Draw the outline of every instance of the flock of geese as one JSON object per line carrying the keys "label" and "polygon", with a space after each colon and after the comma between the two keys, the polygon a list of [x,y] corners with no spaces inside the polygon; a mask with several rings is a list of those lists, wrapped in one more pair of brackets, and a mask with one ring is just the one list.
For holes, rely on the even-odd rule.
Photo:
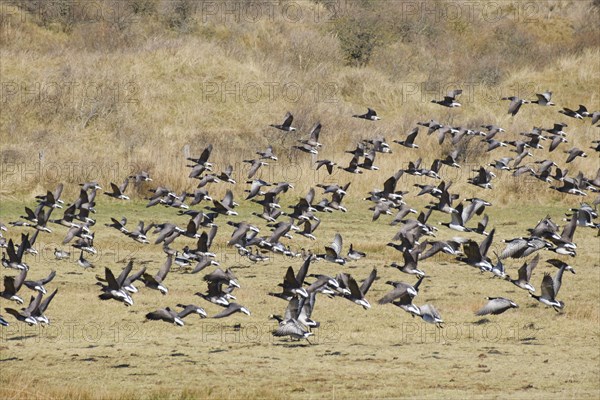
{"label": "flock of geese", "polygon": [[[503,240],[506,248],[492,259],[489,252],[495,237],[495,228],[487,231],[490,220],[484,210],[492,204],[483,198],[499,171],[508,171],[515,177],[528,175],[549,184],[553,190],[579,197],[600,190],[600,168],[595,177],[569,174],[565,166],[578,157],[588,157],[584,150],[574,147],[563,152],[569,155],[559,163],[545,157],[574,136],[563,131],[569,126],[562,122],[521,133],[522,140],[505,140],[505,129],[494,125],[482,125],[483,130],[445,125],[433,120],[421,122],[403,138],[391,143],[410,149],[418,149],[418,136],[423,126],[427,135],[436,134],[439,144],[449,140],[454,150],[427,167],[418,159],[385,180],[383,188],[372,190],[364,200],[369,203],[373,222],[389,217],[389,224],[398,229],[387,245],[398,251],[403,259],[385,266],[398,270],[397,276],[414,276],[415,283],[389,279],[390,290],[377,302],[381,305],[391,304],[424,321],[442,327],[444,320],[433,304],[415,304],[421,285],[428,276],[419,266],[420,262],[441,252],[453,256],[456,260],[524,290],[535,300],[558,311],[566,306],[558,297],[564,271],[576,272],[566,260],[576,257],[577,251],[574,235],[576,228],[600,230],[596,212],[600,199],[570,209],[566,223],[560,228],[548,215],[521,237]],[[223,318],[238,313],[250,315],[249,309],[238,303],[234,293],[241,285],[231,268],[221,268],[210,248],[224,218],[231,232],[227,244],[254,263],[268,261],[270,253],[303,258],[303,263],[297,271],[290,265],[277,289],[267,294],[287,302],[283,315],[269,316],[279,322],[272,335],[307,340],[321,324],[312,317],[318,295],[343,298],[366,309],[372,308],[366,297],[379,272],[375,268],[365,277],[356,277],[342,270],[347,263],[357,262],[367,255],[350,244],[348,252],[344,251],[342,235],[338,232],[324,251],[292,250],[292,233],[314,240],[321,221],[318,214],[350,212],[342,203],[351,184],[318,184],[284,212],[279,202],[280,195],[295,188],[288,182],[268,182],[256,177],[262,167],[278,159],[272,146],[256,153],[256,158],[242,161],[249,164],[245,201],[255,203],[257,208],[251,218],[265,220],[270,232],[265,234],[251,221],[234,222],[227,217],[238,215],[233,192],[227,188],[223,199],[211,198],[207,186],[214,184],[237,185],[231,165],[218,174],[209,160],[214,147],[208,145],[198,158],[188,158],[189,176],[197,186],[194,192],[177,194],[166,186],[158,186],[151,190],[146,207],[161,206],[178,209],[178,215],[190,218],[184,227],[172,222],[148,223],[141,221],[134,227],[128,226],[126,217],[104,225],[119,232],[126,239],[145,245],[163,246],[164,262],[158,271],[150,272],[145,266],[135,272],[133,259],[120,272],[104,266],[104,274],[96,277],[100,300],[118,301],[132,307],[140,285],[166,296],[169,292],[168,279],[174,263],[180,270],[195,274],[209,270],[203,277],[207,290],[195,293],[206,303],[218,308],[211,318]],[[76,249],[56,248],[54,254],[57,260],[69,260],[73,250],[79,253],[77,263],[86,270],[94,267],[85,254],[94,254],[96,196],[102,189],[97,182],[81,183],[79,196],[67,205],[61,198],[63,185],[36,198],[38,204],[34,209],[27,207],[20,219],[8,223],[17,234],[5,237],[8,227],[0,222],[0,245],[3,249],[2,266],[18,271],[16,276],[5,275],[1,298],[23,305],[25,296],[31,294],[28,306],[18,309],[6,307],[4,312],[27,324],[50,324],[50,319],[45,315],[58,289],[48,294],[47,287],[57,275],[56,271],[36,280],[28,280],[35,273],[26,262],[29,255],[36,254],[36,237],[61,229],[65,231],[63,245]],[[457,146],[462,141],[477,136],[487,152],[510,147],[515,157],[506,155],[478,168],[468,182],[478,188],[482,198],[471,198],[459,203],[460,194],[451,192],[452,182],[444,180],[444,168],[460,168],[464,157]],[[392,157],[392,148],[382,136],[363,140],[346,152],[352,156],[348,163],[340,164],[328,159],[319,159],[313,164],[317,170],[323,168],[331,175],[336,167],[351,174],[360,174],[377,171],[376,156]],[[145,317],[182,326],[191,313],[205,319],[210,314],[203,308],[192,303],[149,311]],[[415,184],[415,196],[429,196],[431,202],[420,212],[408,206],[405,200],[408,191],[400,190],[398,185],[403,174],[423,177],[425,184]],[[319,140],[322,124],[316,123],[306,137],[286,135],[294,144],[291,149],[317,156],[323,147]],[[146,171],[125,178],[121,186],[110,182],[110,190],[102,193],[116,201],[128,201],[128,184],[149,186],[152,180]],[[499,314],[518,306],[515,301],[502,297],[489,297],[476,315]],[[538,292],[532,280],[533,271],[540,262],[541,249],[554,253],[545,262],[556,269],[556,274],[544,273]],[[514,116],[525,103],[552,107],[551,92],[544,92],[531,102],[510,96],[509,113]],[[600,115],[580,106],[576,111],[566,108],[559,111],[562,115],[579,120],[590,118],[595,126]],[[433,239],[439,229],[480,235],[481,241],[459,237],[444,241]],[[317,261],[339,264],[340,272],[334,276],[308,272]],[[461,107],[458,99],[462,91],[458,88],[434,103],[450,108]],[[270,126],[286,133],[297,131],[293,125],[293,115],[288,111],[282,123]],[[432,212],[447,214],[449,221],[441,223],[442,229],[427,223]],[[525,260],[515,275],[507,271],[503,262],[509,258]],[[375,124],[381,118],[370,107],[366,114],[352,116]],[[50,219],[56,209],[65,209],[60,219]],[[600,140],[590,144],[593,151],[600,152]],[[195,245],[182,246],[183,238],[191,239]],[[546,152],[541,152],[544,140],[551,144]],[[10,320],[0,315],[0,324],[8,325]],[[322,191],[323,200],[316,200],[316,190]],[[470,221],[483,215],[475,224]]]}

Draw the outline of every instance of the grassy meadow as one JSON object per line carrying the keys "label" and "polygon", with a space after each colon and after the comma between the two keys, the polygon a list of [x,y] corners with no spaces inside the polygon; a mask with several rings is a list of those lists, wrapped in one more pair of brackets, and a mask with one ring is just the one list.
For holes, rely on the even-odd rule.
{"label": "grassy meadow", "polygon": [[[552,153],[537,149],[522,164],[550,158],[574,177],[579,171],[593,179],[600,163],[590,144],[600,137],[598,127],[557,113],[562,107],[600,109],[600,8],[597,1],[480,2],[343,0],[264,2],[258,9],[243,1],[144,0],[79,2],[0,1],[0,222],[18,221],[24,206],[35,207],[35,197],[63,182],[65,203],[76,199],[82,181],[98,180],[104,189],[144,169],[154,180],[128,189],[129,203],[98,194],[94,271],[78,267],[75,248],[68,261],[55,261],[52,251],[61,244],[67,229],[52,224],[53,233],[38,235],[38,256],[27,256],[30,278],[37,279],[56,269],[57,277],[47,288],[60,290],[47,312],[51,325],[30,327],[7,316],[3,309],[15,305],[0,298],[0,313],[9,319],[10,327],[0,327],[0,399],[225,399],[539,398],[592,399],[600,397],[600,239],[592,228],[576,228],[577,257],[568,260],[577,274],[566,273],[558,298],[567,304],[561,313],[541,305],[516,286],[473,269],[442,253],[418,264],[427,274],[414,304],[434,303],[446,323],[441,330],[392,306],[376,303],[389,290],[388,279],[414,283],[414,278],[386,266],[403,255],[386,245],[398,230],[384,214],[374,223],[364,197],[398,170],[421,156],[425,167],[454,150],[448,141],[441,145],[421,127],[415,151],[393,144],[420,122],[435,119],[441,123],[477,129],[485,123],[503,126],[502,140],[524,140],[518,133],[564,121],[568,141]],[[321,253],[337,231],[343,235],[345,254],[351,242],[368,256],[343,267],[327,262],[312,263],[309,272],[334,275],[345,270],[361,281],[376,267],[379,275],[366,297],[373,306],[369,311],[340,298],[317,297],[313,318],[321,323],[310,344],[272,337],[270,314],[282,314],[287,303],[266,293],[277,290],[289,265],[297,269],[303,261],[274,254],[266,263],[253,264],[226,245],[233,229],[221,215],[213,249],[222,268],[232,267],[242,287],[233,293],[253,314],[212,320],[189,315],[183,328],[144,319],[145,314],[161,307],[195,303],[214,316],[221,309],[193,294],[205,290],[204,271],[194,276],[174,268],[167,278],[168,296],[141,287],[131,308],[115,301],[100,302],[95,277],[107,267],[118,273],[129,259],[155,273],[165,260],[160,245],[141,245],[103,225],[124,215],[131,229],[138,221],[188,223],[173,208],[145,207],[148,190],[160,186],[192,193],[197,183],[188,177],[186,157],[197,157],[208,144],[215,146],[210,159],[217,172],[232,164],[237,185],[209,184],[210,196],[220,198],[230,188],[240,204],[232,221],[249,221],[269,233],[263,221],[251,215],[262,207],[243,199],[249,160],[271,143],[279,159],[262,168],[258,176],[270,182],[291,181],[295,188],[280,197],[284,210],[318,183],[352,183],[343,202],[349,213],[322,214],[315,242],[297,235],[284,243]],[[547,214],[562,227],[568,209],[578,206],[582,198],[561,194],[534,178],[498,172],[489,191],[465,183],[475,169],[503,156],[516,156],[511,147],[488,153],[476,136],[460,142],[459,169],[443,167],[440,173],[462,200],[477,196],[490,201],[488,231],[497,228],[492,250],[502,251],[502,240],[522,236]],[[330,176],[312,166],[315,159],[330,159],[345,167],[358,140],[384,136],[394,153],[376,155],[377,170],[354,176],[338,169]],[[323,126],[320,137],[323,147],[316,158],[289,148],[319,120]],[[553,92],[554,108],[525,104],[513,118],[501,97],[514,95],[531,100],[546,89]],[[498,316],[475,317],[486,296],[507,296],[521,306]],[[416,196],[414,184],[434,181],[405,175],[398,184],[409,206],[422,211],[430,198]],[[453,88],[463,88],[462,107],[450,110],[431,103]],[[545,261],[558,255],[544,250],[531,282],[539,290],[543,272],[556,273]],[[299,131],[285,134],[268,126],[280,122],[289,110]],[[436,241],[460,236],[481,240],[483,236],[440,228]],[[590,154],[567,165],[563,151],[575,146]],[[349,117],[363,112],[373,107],[383,120],[372,123]],[[524,260],[506,260],[508,274],[515,277]],[[4,235],[19,242],[24,228],[11,227]],[[448,222],[449,215],[433,212],[429,223]],[[193,246],[194,240],[179,237],[173,247]],[[0,278],[16,272],[2,268]]]}

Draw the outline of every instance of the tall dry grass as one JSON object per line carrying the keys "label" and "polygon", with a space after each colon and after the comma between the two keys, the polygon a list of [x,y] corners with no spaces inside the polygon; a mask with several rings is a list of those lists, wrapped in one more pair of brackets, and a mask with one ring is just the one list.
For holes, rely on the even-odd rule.
{"label": "tall dry grass", "polygon": [[[280,120],[286,111],[292,111],[301,138],[317,120],[323,122],[321,158],[333,159],[344,165],[350,158],[341,151],[353,147],[358,140],[383,135],[390,142],[408,132],[417,122],[434,118],[445,123],[477,128],[484,123],[499,124],[507,129],[506,138],[519,138],[518,133],[561,120],[556,108],[524,107],[514,119],[506,114],[507,103],[498,98],[514,94],[531,99],[536,91],[552,89],[557,105],[574,107],[581,103],[595,110],[600,106],[594,88],[599,86],[598,8],[592,2],[574,1],[535,2],[529,8],[518,2],[503,2],[500,18],[492,18],[478,7],[470,11],[469,3],[427,2],[344,1],[334,10],[328,2],[281,2],[270,15],[264,12],[252,20],[248,14],[229,15],[225,10],[241,3],[141,0],[118,2],[106,0],[86,8],[84,3],[12,1],[2,7],[1,63],[3,113],[0,117],[0,130],[3,195],[32,193],[60,181],[76,184],[84,179],[98,179],[105,185],[137,170],[147,169],[157,182],[180,190],[193,188],[185,167],[185,154],[198,155],[209,142],[215,147],[212,159],[220,168],[232,163],[243,181],[241,160],[253,157],[255,152],[272,142],[282,161],[265,169],[265,176],[275,181],[295,178],[300,191],[325,178],[310,170],[310,157],[288,150],[294,140],[267,126]],[[443,153],[433,138],[422,134],[418,139],[422,149],[416,153],[394,146],[394,154],[378,157],[381,181],[419,154],[427,165]],[[429,102],[455,87],[465,88],[462,109],[449,111]],[[598,134],[587,124],[570,121],[571,145],[584,147]],[[353,113],[363,112],[370,105],[385,118],[376,125],[350,118]],[[362,193],[373,188],[373,175],[349,178]],[[585,174],[595,173],[597,162],[575,163]],[[484,154],[473,143],[480,164],[488,162],[499,153]],[[295,19],[283,11],[292,7],[300,17]]]}

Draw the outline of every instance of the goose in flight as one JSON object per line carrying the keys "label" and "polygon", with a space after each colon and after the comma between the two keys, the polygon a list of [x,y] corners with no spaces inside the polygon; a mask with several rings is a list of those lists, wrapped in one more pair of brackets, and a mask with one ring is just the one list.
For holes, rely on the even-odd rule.
{"label": "goose in flight", "polygon": [[170,270],[173,260],[173,255],[167,255],[166,261],[159,270],[156,275],[153,276],[148,273],[143,273],[142,280],[146,286],[152,289],[158,290],[164,295],[168,294],[168,289],[164,284],[164,280],[165,280]]}
{"label": "goose in flight", "polygon": [[270,126],[283,131],[288,132],[296,131],[296,128],[291,126],[292,123],[294,118],[292,114],[288,111],[284,116],[284,120],[282,124],[271,124]]}
{"label": "goose in flight", "polygon": [[325,254],[317,255],[317,259],[323,259],[330,262],[335,263],[342,265],[346,264],[346,259],[341,256],[342,252],[342,236],[338,233],[336,233],[333,241],[329,246],[325,246]]}
{"label": "goose in flight", "polygon": [[14,301],[19,304],[23,304],[24,302],[22,298],[17,295],[25,280],[27,274],[27,270],[21,270],[17,277],[8,276],[4,275],[4,290],[0,293],[0,297],[12,301]]}
{"label": "goose in flight", "polygon": [[579,107],[577,110],[573,110],[565,107],[561,110],[557,111],[560,113],[569,117],[577,119],[584,119],[584,117],[588,117],[589,113],[584,105],[579,105]]}
{"label": "goose in flight", "polygon": [[537,265],[539,261],[539,253],[533,259],[528,262],[524,263],[518,271],[518,279],[512,279],[506,274],[505,279],[509,281],[518,287],[522,289],[527,290],[534,293],[535,289],[530,283],[531,275],[533,270]]}
{"label": "goose in flight", "polygon": [[537,104],[541,106],[553,106],[556,104],[552,102],[551,103],[552,92],[550,91],[545,91],[547,92],[540,93],[536,93],[537,100],[530,101],[530,103],[535,104]]}
{"label": "goose in flight", "polygon": [[362,306],[365,310],[371,308],[370,304],[365,297],[377,275],[377,270],[373,269],[369,275],[362,283],[360,287],[356,281],[352,276],[348,276],[348,284],[347,286],[351,293],[343,296],[358,305]]}
{"label": "goose in flight", "polygon": [[454,89],[456,90],[451,90],[444,98],[443,100],[431,100],[432,103],[435,103],[446,107],[451,108],[461,107],[461,104],[455,99],[462,93],[462,89]]}
{"label": "goose in flight", "polygon": [[510,114],[514,116],[518,113],[522,105],[530,103],[529,101],[521,99],[515,96],[512,96],[508,97],[504,97],[500,99],[503,100],[510,100],[511,102],[508,109],[508,114]]}
{"label": "goose in flight", "polygon": [[124,193],[127,188],[129,182],[129,178],[127,177],[126,177],[123,183],[119,186],[111,182],[111,184],[110,182],[112,192],[104,192],[104,194],[110,197],[112,197],[116,199],[125,200],[130,200],[130,198],[126,195]]}
{"label": "goose in flight", "polygon": [[46,290],[44,286],[46,284],[52,281],[56,275],[56,271],[52,270],[48,276],[44,278],[35,281],[29,280],[24,281],[24,285],[28,287],[29,289],[38,291],[44,294],[46,294]]}
{"label": "goose in flight", "polygon": [[487,297],[488,303],[485,305],[474,314],[481,316],[490,314],[495,315],[501,314],[510,309],[511,308],[518,308],[518,305],[516,303],[509,299],[501,297]]}
{"label": "goose in flight", "polygon": [[538,301],[543,304],[554,308],[554,310],[558,312],[564,308],[564,302],[556,300],[556,296],[560,287],[560,282],[557,287],[556,279],[553,279],[549,273],[545,273],[542,280],[541,289],[541,295],[536,295],[530,292],[530,296]]}
{"label": "goose in flight", "polygon": [[224,310],[217,314],[212,317],[213,318],[223,318],[231,315],[238,312],[248,315],[251,315],[250,311],[245,307],[237,303],[230,303]]}
{"label": "goose in flight", "polygon": [[376,121],[381,119],[373,109],[369,108],[368,109],[367,113],[359,115],[353,115],[353,117],[367,120],[372,121]]}
{"label": "goose in flight", "polygon": [[206,318],[207,315],[204,309],[192,304],[188,305],[178,304],[177,307],[183,307],[183,311],[177,312],[168,307],[151,312],[145,315],[146,319],[151,320],[161,320],[167,322],[172,323],[178,326],[184,326],[183,318],[193,313],[199,314],[201,318]]}

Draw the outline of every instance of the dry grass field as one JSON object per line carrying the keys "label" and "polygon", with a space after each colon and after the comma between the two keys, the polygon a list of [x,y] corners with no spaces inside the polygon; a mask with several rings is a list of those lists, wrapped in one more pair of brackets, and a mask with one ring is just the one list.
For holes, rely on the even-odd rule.
{"label": "dry grass field", "polygon": [[[436,304],[446,323],[442,330],[413,318],[395,306],[375,304],[388,289],[387,280],[414,281],[411,277],[383,265],[401,260],[401,254],[384,245],[397,230],[382,223],[371,223],[363,202],[351,202],[347,219],[335,214],[325,216],[316,243],[300,237],[294,243],[320,251],[336,232],[342,232],[347,247],[350,241],[369,256],[345,267],[325,262],[312,263],[309,272],[334,274],[344,270],[363,280],[376,267],[379,275],[367,297],[374,307],[366,311],[344,299],[318,296],[313,317],[322,323],[310,345],[272,337],[270,331],[276,326],[267,316],[283,312],[287,303],[265,294],[275,290],[289,264],[296,269],[302,264],[299,259],[275,258],[264,264],[250,264],[224,245],[229,235],[228,225],[221,226],[215,245],[222,265],[234,267],[242,287],[236,292],[237,300],[251,310],[252,316],[238,315],[220,321],[189,316],[183,328],[160,322],[144,322],[144,313],[178,303],[202,305],[211,316],[220,310],[193,294],[206,288],[201,275],[173,272],[168,276],[169,295],[145,289],[134,296],[135,305],[128,308],[114,301],[100,302],[94,276],[107,266],[119,272],[123,259],[136,258],[136,271],[144,260],[151,271],[158,269],[163,257],[157,245],[140,245],[104,230],[97,244],[100,256],[91,259],[97,266],[95,271],[83,271],[74,261],[54,261],[52,251],[63,235],[44,235],[39,258],[31,259],[31,272],[36,278],[57,269],[59,275],[51,285],[60,290],[48,313],[52,324],[44,327],[15,323],[1,330],[1,397],[6,399],[41,398],[111,399],[116,398],[399,398],[597,398],[599,389],[600,333],[598,240],[590,229],[577,228],[575,237],[580,253],[571,263],[578,274],[566,274],[560,297],[567,305],[560,314],[533,301],[525,291],[453,260],[449,255],[437,256],[418,264],[428,275],[415,302]],[[497,232],[493,249],[502,249],[499,239],[520,236],[547,213],[558,220],[565,208],[554,206],[535,206],[509,213],[506,208],[489,208],[489,213]],[[173,219],[173,212],[143,208],[142,204],[115,204],[111,201],[98,205],[98,226],[108,221],[107,215],[120,214],[157,221]],[[473,312],[484,304],[486,296],[508,296],[521,307],[498,316],[476,317]],[[537,289],[544,272],[555,272],[541,261],[531,280]],[[2,221],[18,217],[17,206],[11,202],[8,212],[3,206]],[[507,261],[509,274],[514,274],[522,262]],[[443,229],[438,237],[445,239],[455,235]],[[551,252],[542,253],[542,261],[553,257]]]}
{"label": "dry grass field", "polygon": [[[154,181],[127,189],[132,201],[117,201],[98,193],[94,270],[84,270],[76,264],[79,253],[72,249],[71,260],[55,261],[52,251],[61,244],[67,229],[52,224],[53,234],[40,233],[36,246],[40,255],[27,257],[30,277],[37,279],[56,269],[57,277],[47,287],[59,290],[47,313],[52,324],[32,326],[16,321],[3,310],[15,305],[0,297],[0,312],[11,324],[0,328],[0,399],[260,399],[524,398],[597,399],[600,395],[600,239],[592,228],[576,228],[577,257],[567,259],[577,274],[566,273],[558,298],[567,304],[561,313],[539,304],[525,291],[441,253],[418,264],[427,274],[414,303],[436,305],[446,323],[439,329],[393,306],[376,303],[389,290],[388,279],[414,283],[413,277],[385,265],[402,261],[402,254],[386,245],[398,230],[385,215],[373,223],[365,196],[398,170],[421,156],[426,167],[453,149],[422,128],[414,151],[393,144],[420,122],[434,118],[443,123],[477,129],[484,123],[505,127],[504,140],[525,139],[518,133],[567,121],[568,142],[552,153],[539,149],[523,163],[550,158],[570,173],[594,177],[600,166],[598,155],[588,147],[600,137],[598,127],[556,113],[561,107],[600,109],[600,13],[598,1],[481,2],[340,0],[262,2],[258,9],[243,1],[144,0],[80,2],[11,0],[0,3],[0,222],[18,221],[24,207],[35,207],[35,196],[64,183],[64,202],[76,200],[80,182],[97,179],[104,188],[144,169]],[[298,270],[303,260],[270,254],[270,261],[254,264],[226,245],[233,230],[225,221],[249,221],[268,232],[264,222],[251,215],[262,207],[243,199],[248,165],[243,163],[271,143],[280,159],[263,168],[259,176],[269,182],[290,181],[295,187],[279,199],[284,210],[318,183],[352,183],[344,202],[349,211],[319,214],[322,220],[315,242],[297,235],[283,243],[321,253],[338,231],[343,236],[345,253],[351,242],[368,256],[342,266],[323,261],[312,263],[309,272],[334,275],[344,270],[361,281],[376,267],[379,276],[366,297],[373,307],[367,311],[347,300],[318,295],[313,318],[321,323],[309,344],[271,336],[276,324],[269,316],[283,313],[287,303],[266,293],[277,290],[289,265]],[[197,157],[209,143],[215,145],[211,158],[217,172],[232,164],[237,185],[209,184],[210,196],[221,199],[226,189],[233,189],[240,216],[218,218],[219,229],[212,248],[223,268],[232,267],[241,285],[234,295],[252,314],[236,314],[223,320],[188,316],[183,327],[144,319],[145,314],[162,307],[196,303],[212,316],[221,309],[193,294],[206,289],[202,272],[194,276],[174,267],[167,279],[168,295],[141,287],[132,307],[100,299],[96,278],[107,267],[118,273],[129,259],[155,273],[165,259],[160,245],[141,245],[103,225],[124,215],[133,227],[138,221],[188,223],[174,208],[145,207],[148,190],[161,185],[191,193],[197,184],[189,178],[186,157]],[[504,156],[515,156],[510,147],[489,153],[476,137],[461,142],[460,170],[442,167],[441,176],[463,200],[475,196],[490,201],[488,230],[496,229],[492,250],[499,252],[505,247],[501,240],[529,235],[526,230],[548,215],[563,228],[565,215],[582,198],[558,193],[534,178],[498,171],[490,191],[466,183],[473,169]],[[394,153],[377,155],[379,170],[357,175],[314,171],[312,156],[289,149],[299,137],[304,138],[316,120],[323,124],[320,156],[345,165],[357,141],[384,135]],[[512,95],[531,100],[544,90],[552,90],[555,107],[524,106],[516,116],[507,115],[508,102],[498,99]],[[520,308],[482,318],[474,315],[488,296],[505,296],[518,303]],[[429,196],[417,197],[414,184],[435,181],[403,175],[397,189],[410,191],[404,199],[411,207],[423,211]],[[460,109],[447,109],[429,102],[460,86],[463,90]],[[544,261],[558,255],[543,250],[531,283],[539,290],[544,272],[557,272]],[[298,132],[286,135],[268,126],[281,121],[286,111],[292,111]],[[375,108],[383,120],[372,123],[349,117],[369,107]],[[564,151],[576,145],[590,154],[565,166]],[[436,241],[461,236],[481,241],[482,236],[440,228]],[[18,242],[27,228],[10,227],[4,235]],[[506,260],[508,274],[514,277],[524,260]],[[429,223],[447,222],[450,216],[434,211]],[[193,239],[178,238],[173,247],[193,246]],[[0,279],[17,273],[2,267]]]}

